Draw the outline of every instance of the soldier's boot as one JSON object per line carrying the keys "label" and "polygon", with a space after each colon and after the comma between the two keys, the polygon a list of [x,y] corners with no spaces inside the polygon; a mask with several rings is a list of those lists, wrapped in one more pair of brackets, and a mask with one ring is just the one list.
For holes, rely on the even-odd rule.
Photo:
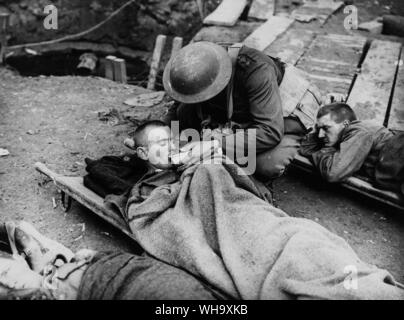
{"label": "soldier's boot", "polygon": [[[61,259],[64,263],[70,261],[74,256],[73,252],[59,243],[46,237],[41,234],[30,224],[24,221],[18,222],[9,221],[5,223],[0,233],[6,232],[11,251],[14,257],[20,255],[24,257],[33,271],[40,273],[42,272],[46,265],[54,263],[57,259]],[[4,239],[4,235],[0,238]]]}

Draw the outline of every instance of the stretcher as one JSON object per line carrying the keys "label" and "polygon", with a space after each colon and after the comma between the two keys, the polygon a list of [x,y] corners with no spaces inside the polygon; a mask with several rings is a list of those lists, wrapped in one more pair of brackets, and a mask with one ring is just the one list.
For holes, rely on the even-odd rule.
{"label": "stretcher", "polygon": [[[350,190],[354,191],[381,202],[396,208],[404,212],[404,196],[400,194],[391,191],[383,190],[379,189],[375,187],[369,182],[354,176],[347,179],[343,182],[340,185]],[[309,173],[314,173],[314,168],[308,158],[298,155],[297,155],[293,161],[292,164],[294,167]]]}
{"label": "stretcher", "polygon": [[62,208],[67,212],[70,209],[72,200],[73,199],[93,212],[98,216],[121,231],[134,241],[136,241],[133,235],[130,231],[125,221],[116,210],[107,206],[104,202],[104,199],[83,185],[83,177],[78,177],[64,176],[54,172],[48,168],[42,163],[38,162],[34,164],[36,170],[50,178],[60,192]]}
{"label": "stretcher", "polygon": [[[70,210],[72,199],[73,199],[93,212],[98,216],[121,231],[131,239],[136,242],[135,238],[128,227],[125,221],[119,213],[105,204],[103,198],[84,186],[83,181],[83,177],[78,177],[64,176],[54,172],[45,166],[47,165],[38,162],[34,165],[36,170],[50,178],[60,192],[62,208],[66,211]],[[362,180],[356,177],[351,177],[341,184],[342,186],[359,193],[382,202],[398,209],[404,211],[404,196],[398,194],[390,191],[381,190],[374,187],[368,182]],[[313,167],[308,159],[298,155],[293,162],[293,166],[310,173],[314,172]]]}

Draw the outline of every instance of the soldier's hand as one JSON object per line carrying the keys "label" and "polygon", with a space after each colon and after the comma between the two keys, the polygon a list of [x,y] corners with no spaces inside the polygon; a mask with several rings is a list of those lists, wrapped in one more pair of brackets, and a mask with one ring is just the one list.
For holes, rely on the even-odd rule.
{"label": "soldier's hand", "polygon": [[202,129],[202,140],[205,141],[210,141],[212,136],[212,130],[208,128],[204,129]]}
{"label": "soldier's hand", "polygon": [[186,145],[179,150],[182,152],[187,152],[188,156],[183,160],[183,166],[180,167],[179,170],[184,170],[189,167],[195,164],[201,163],[207,161],[211,159],[218,154],[222,150],[219,147],[218,141],[213,140],[213,141],[192,142]]}

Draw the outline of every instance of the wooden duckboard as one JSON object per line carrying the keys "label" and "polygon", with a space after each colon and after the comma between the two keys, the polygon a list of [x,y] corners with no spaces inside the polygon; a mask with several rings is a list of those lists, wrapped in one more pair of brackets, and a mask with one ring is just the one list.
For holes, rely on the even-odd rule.
{"label": "wooden duckboard", "polygon": [[262,20],[266,20],[274,15],[275,7],[275,0],[253,0],[253,1],[248,14],[248,17],[251,18]]}
{"label": "wooden duckboard", "polygon": [[304,53],[307,48],[313,40],[316,34],[312,31],[299,28],[293,26],[282,34],[263,51],[264,53],[273,57],[278,57],[284,62],[294,65],[297,63]]}
{"label": "wooden duckboard", "polygon": [[204,41],[208,41],[216,43],[221,42],[227,42],[232,43],[241,42],[256,29],[263,23],[259,22],[253,22],[249,23],[242,21],[238,21],[233,27],[217,26],[205,26],[193,37],[192,42]]}
{"label": "wooden duckboard", "polygon": [[307,51],[302,58],[298,61],[297,66],[308,73],[310,79],[320,90],[323,95],[333,92],[347,95],[358,69],[358,65],[360,61],[366,42],[366,38],[357,36],[331,34],[326,35],[317,35]]}
{"label": "wooden duckboard", "polygon": [[57,188],[93,212],[101,218],[121,231],[133,240],[136,241],[134,235],[132,234],[123,218],[115,211],[108,207],[104,203],[104,199],[89,189],[84,186],[82,177],[75,177],[63,176],[56,173],[47,168],[43,163],[36,163],[35,166],[36,170],[52,179]]}
{"label": "wooden duckboard", "polygon": [[368,120],[377,125],[385,125],[386,113],[393,85],[400,53],[401,44],[396,42],[377,40],[373,40],[369,50],[361,68],[361,72],[355,82],[347,102],[353,109],[360,120]]}
{"label": "wooden duckboard", "polygon": [[[404,211],[404,196],[393,192],[379,189],[374,187],[370,183],[356,177],[351,177],[339,184],[346,188],[359,193],[403,211]],[[306,158],[299,155],[298,154],[292,162],[293,166],[310,173],[314,172],[314,168],[310,161]]]}
{"label": "wooden duckboard", "polygon": [[293,23],[293,19],[282,17],[273,16],[269,19],[245,39],[243,43],[247,46],[254,48],[260,51],[265,49],[280,35],[289,28],[289,26]]}
{"label": "wooden duckboard", "polygon": [[223,0],[219,6],[209,15],[204,19],[203,23],[208,25],[231,26],[235,25],[238,19],[243,12],[247,4],[247,0]]}
{"label": "wooden duckboard", "polygon": [[307,0],[304,5],[294,10],[291,15],[293,19],[303,22],[309,22],[315,19],[319,21],[321,25],[325,23],[330,16],[344,4],[342,1],[335,2],[332,0]]}
{"label": "wooden duckboard", "polygon": [[391,107],[390,116],[388,122],[388,127],[393,130],[404,131],[404,49],[402,49],[400,59],[398,63],[398,67],[399,67],[396,80],[396,84],[394,90],[394,94]]}

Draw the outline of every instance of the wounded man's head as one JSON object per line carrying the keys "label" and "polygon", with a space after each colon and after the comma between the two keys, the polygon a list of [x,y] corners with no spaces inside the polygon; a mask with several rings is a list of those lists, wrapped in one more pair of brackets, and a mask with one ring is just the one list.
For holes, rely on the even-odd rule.
{"label": "wounded man's head", "polygon": [[323,142],[325,146],[330,147],[335,146],[340,140],[343,129],[349,125],[353,121],[358,120],[354,112],[350,106],[344,103],[333,103],[323,106],[318,112],[316,125],[318,136]]}
{"label": "wounded man's head", "polygon": [[169,156],[172,151],[175,150],[175,146],[173,142],[170,128],[163,122],[158,120],[151,120],[153,121],[148,121],[138,126],[132,136],[134,142],[134,146],[138,157],[146,161],[154,167],[160,169],[166,169],[172,166]]}

